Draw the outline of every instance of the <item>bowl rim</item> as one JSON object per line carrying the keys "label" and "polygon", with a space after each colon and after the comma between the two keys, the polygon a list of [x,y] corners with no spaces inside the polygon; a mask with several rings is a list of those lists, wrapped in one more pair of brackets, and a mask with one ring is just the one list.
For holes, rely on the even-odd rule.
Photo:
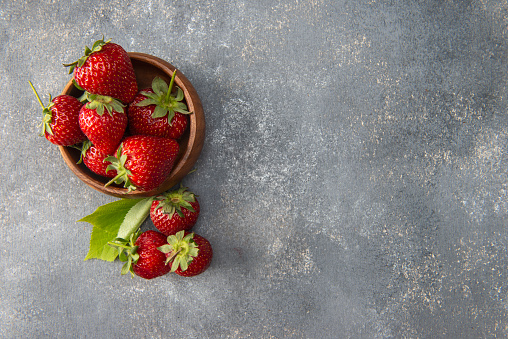
{"label": "bowl rim", "polygon": [[[125,188],[112,185],[105,187],[104,184],[110,179],[99,180],[90,176],[91,171],[83,164],[76,164],[75,153],[77,150],[71,147],[59,146],[59,149],[64,161],[74,174],[86,184],[92,188],[104,194],[121,198],[144,198],[158,195],[170,189],[177,184],[191,171],[199,156],[203,147],[205,131],[205,119],[201,101],[195,89],[191,83],[182,72],[178,70],[175,77],[175,84],[183,90],[188,109],[193,113],[189,115],[188,134],[188,138],[185,142],[185,149],[173,167],[169,175],[164,182],[155,189],[149,191],[135,190],[130,192]],[[138,52],[128,52],[129,57],[135,62],[144,62],[160,70],[170,78],[176,67],[164,60],[155,56]],[[62,95],[69,95],[75,87],[71,78],[62,91]]]}

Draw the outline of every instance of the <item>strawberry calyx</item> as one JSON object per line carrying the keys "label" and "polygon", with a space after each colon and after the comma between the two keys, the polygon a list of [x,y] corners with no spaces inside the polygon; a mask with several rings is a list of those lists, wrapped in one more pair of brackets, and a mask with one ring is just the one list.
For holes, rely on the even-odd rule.
{"label": "strawberry calyx", "polygon": [[184,218],[184,215],[181,208],[185,208],[191,212],[195,212],[195,211],[191,204],[196,201],[196,195],[188,190],[188,188],[181,185],[179,189],[166,192],[156,197],[155,200],[158,200],[159,202],[156,209],[162,208],[164,213],[169,215],[170,218],[172,218],[175,212],[181,217]]}
{"label": "strawberry calyx", "polygon": [[131,272],[131,276],[134,277],[133,267],[137,262],[139,258],[139,254],[137,252],[139,246],[136,246],[135,243],[141,232],[139,229],[137,232],[132,233],[129,239],[117,238],[115,240],[108,242],[108,246],[109,245],[118,249],[118,256],[120,261],[125,262],[121,270],[121,276]]}
{"label": "strawberry calyx", "polygon": [[199,250],[197,245],[193,239],[195,233],[189,233],[185,235],[185,231],[180,231],[175,234],[167,237],[168,244],[158,247],[159,250],[167,255],[166,264],[171,263],[171,272],[175,272],[179,268],[183,271],[187,270],[188,266],[192,262],[194,258],[198,256]]}
{"label": "strawberry calyx", "polygon": [[76,61],[72,63],[66,64],[63,65],[66,67],[70,67],[69,72],[69,74],[72,74],[76,66],[78,67],[82,67],[84,63],[85,63],[87,59],[92,53],[100,51],[104,45],[105,45],[111,41],[111,39],[104,41],[104,37],[100,40],[96,40],[91,49],[87,46],[85,46],[85,52],[83,56]]}
{"label": "strawberry calyx", "polygon": [[104,162],[111,162],[106,168],[106,173],[110,170],[116,170],[117,174],[114,178],[112,178],[109,182],[105,184],[105,188],[113,183],[119,184],[124,183],[124,188],[127,188],[129,193],[130,192],[136,189],[136,186],[132,183],[130,179],[131,171],[125,167],[125,163],[127,159],[127,155],[122,153],[122,145],[122,144],[118,147],[116,156],[109,156],[104,159]]}
{"label": "strawberry calyx", "polygon": [[72,82],[77,89],[81,91],[85,91],[77,82],[74,78],[72,78]]}
{"label": "strawberry calyx", "polygon": [[51,135],[53,135],[53,132],[51,128],[52,119],[53,117],[51,109],[54,105],[54,102],[52,102],[52,97],[50,93],[49,96],[49,104],[45,107],[40,97],[30,80],[29,83],[32,89],[35,94],[37,99],[43,110],[42,114],[43,114],[42,122],[40,125],[41,130],[40,135],[40,136],[44,136],[46,132]]}
{"label": "strawberry calyx", "polygon": [[81,147],[76,147],[79,151],[80,149],[80,157],[77,163],[77,164],[81,164],[83,161],[83,159],[89,149],[92,145],[91,141],[90,140],[86,140],[82,143]]}
{"label": "strawberry calyx", "polygon": [[101,117],[106,110],[111,117],[114,111],[121,113],[125,113],[124,109],[125,105],[118,100],[113,98],[113,97],[95,94],[90,93],[85,91],[79,99],[82,102],[89,101],[85,104],[87,109],[94,109]]}
{"label": "strawberry calyx", "polygon": [[192,114],[186,109],[188,109],[185,103],[181,102],[184,98],[183,90],[176,85],[177,91],[176,97],[172,94],[176,73],[176,69],[173,73],[169,86],[167,84],[164,80],[159,77],[155,77],[152,82],[152,88],[153,92],[141,91],[141,94],[145,96],[146,98],[135,105],[142,107],[152,105],[156,106],[152,114],[152,118],[159,118],[167,116],[168,123],[171,125],[176,112],[184,114]]}

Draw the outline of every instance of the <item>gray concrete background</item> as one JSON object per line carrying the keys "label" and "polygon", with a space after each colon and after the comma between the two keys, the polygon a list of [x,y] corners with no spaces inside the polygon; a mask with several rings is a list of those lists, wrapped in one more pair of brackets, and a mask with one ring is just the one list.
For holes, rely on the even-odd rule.
{"label": "gray concrete background", "polygon": [[[507,72],[508,4],[507,0],[434,1],[348,0],[270,1],[265,0],[133,1],[0,1],[0,273],[0,338],[119,338],[123,337],[162,338],[495,338],[508,337],[508,242]],[[167,276],[149,282],[120,275],[120,262],[84,261],[92,226],[75,222],[101,205],[116,200],[86,187],[64,164],[56,147],[37,135],[42,112],[27,83],[30,79],[47,102],[47,93],[58,95],[69,78],[62,63],[77,60],[85,47],[104,35],[130,51],[149,53],[171,62],[189,78],[201,96],[207,121],[206,141],[195,171],[183,181],[200,196],[202,212],[195,230],[210,239],[215,251],[214,262],[206,273],[194,278]],[[148,220],[142,228],[153,227]]]}

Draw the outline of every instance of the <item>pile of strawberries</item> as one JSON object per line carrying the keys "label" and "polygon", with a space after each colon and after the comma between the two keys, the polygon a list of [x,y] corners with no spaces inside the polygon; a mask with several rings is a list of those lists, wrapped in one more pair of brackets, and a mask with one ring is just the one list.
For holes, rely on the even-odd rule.
{"label": "pile of strawberries", "polygon": [[[68,64],[74,85],[84,93],[79,99],[69,95],[59,95],[49,99],[49,104],[45,107],[31,82],[30,84],[43,110],[41,135],[55,145],[81,148],[81,161],[93,172],[109,179],[106,186],[113,183],[121,184],[130,191],[134,190],[149,191],[158,187],[170,174],[179,151],[178,139],[183,135],[189,122],[187,108],[182,90],[174,84],[176,70],[174,71],[169,86],[162,78],[154,77],[151,87],[139,91],[133,66],[128,54],[121,46],[102,39],[95,42],[91,49],[86,46],[84,56],[74,63]],[[183,188],[155,197],[150,214],[160,232],[154,231],[133,234],[129,240],[118,239],[112,245],[119,247],[120,259],[127,261],[122,273],[130,272],[148,279],[173,271],[181,275],[187,276],[199,274],[207,268],[213,255],[210,243],[205,239],[189,231],[195,222],[199,213],[199,205],[194,195]]]}
{"label": "pile of strawberries", "polygon": [[43,109],[42,134],[52,143],[61,146],[79,146],[82,151],[82,161],[92,172],[111,179],[105,186],[113,183],[122,184],[130,191],[135,190],[149,191],[158,187],[170,173],[179,151],[178,139],[184,134],[188,124],[188,113],[183,91],[176,86],[176,94],[172,93],[176,70],[169,85],[159,77],[153,78],[152,87],[139,91],[133,66],[128,54],[121,46],[102,39],[95,42],[92,48],[85,48],[85,55],[75,62],[67,65],[73,75],[73,84],[84,93],[79,99],[69,95],[60,95],[51,100],[48,106],[43,105],[35,89],[33,89]]}
{"label": "pile of strawberries", "polygon": [[210,242],[205,238],[190,231],[197,221],[200,210],[200,206],[195,194],[184,187],[158,195],[151,204],[150,217],[158,231],[149,230],[142,233],[138,232],[133,234],[129,239],[122,239],[118,238],[109,244],[118,248],[120,260],[126,262],[122,268],[122,274],[131,273],[146,279],[150,279],[164,275],[170,272],[174,272],[181,276],[188,277],[200,274],[208,268],[212,259],[213,251]]}

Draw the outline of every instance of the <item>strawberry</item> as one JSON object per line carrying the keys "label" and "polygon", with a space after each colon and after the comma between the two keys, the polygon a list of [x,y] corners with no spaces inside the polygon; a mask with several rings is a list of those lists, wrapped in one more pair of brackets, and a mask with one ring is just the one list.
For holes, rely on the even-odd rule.
{"label": "strawberry", "polygon": [[166,236],[159,232],[153,230],[149,230],[140,234],[139,231],[131,235],[129,240],[118,238],[108,244],[118,248],[120,260],[125,262],[122,268],[121,274],[123,275],[130,272],[132,276],[136,275],[145,279],[152,279],[166,274],[170,272],[171,267],[166,264],[166,255],[157,248],[166,245]]}
{"label": "strawberry", "polygon": [[86,138],[79,126],[78,118],[80,110],[83,105],[79,100],[74,97],[67,95],[60,95],[52,99],[50,94],[48,106],[44,106],[32,83],[30,81],[29,83],[36,96],[39,103],[43,109],[42,129],[40,135],[45,136],[47,140],[56,145],[63,146],[69,146],[77,144],[85,140]]}
{"label": "strawberry", "polygon": [[81,157],[77,164],[84,163],[86,167],[96,174],[100,175],[105,177],[112,178],[116,176],[116,171],[112,170],[107,171],[107,167],[110,163],[104,160],[109,156],[98,149],[87,139],[82,146],[81,153]]}
{"label": "strawberry", "polygon": [[150,217],[155,226],[159,231],[167,236],[171,235],[183,230],[190,230],[196,223],[200,210],[200,206],[195,194],[191,192],[185,187],[181,187],[180,189],[164,193],[155,198],[150,209]]}
{"label": "strawberry", "polygon": [[194,233],[190,233],[185,231],[180,231],[175,234],[167,237],[167,244],[166,244],[157,248],[167,256],[166,263],[171,267],[171,271],[181,276],[187,277],[199,275],[205,271],[210,265],[213,255],[213,251],[210,242],[205,238]]}
{"label": "strawberry", "polygon": [[178,86],[176,96],[172,95],[172,90],[175,78],[176,71],[175,69],[169,87],[164,80],[156,76],[152,82],[152,87],[144,90],[139,93],[128,107],[129,127],[131,134],[141,134],[158,136],[176,139],[180,138],[186,130],[188,123],[188,119],[187,115],[192,113],[187,111],[187,107],[185,103],[181,102],[184,98],[184,93]]}
{"label": "strawberry", "polygon": [[126,104],[130,103],[138,91],[135,72],[128,54],[121,46],[102,39],[96,41],[93,45],[92,49],[85,47],[85,55],[75,62],[63,65],[69,67],[69,74],[73,74],[73,78],[75,83],[78,87],[91,93],[112,97],[121,101]]}
{"label": "strawberry", "polygon": [[157,188],[167,177],[170,173],[179,151],[179,146],[176,140],[160,137],[140,135],[126,137],[117,149],[116,156],[110,156],[105,159],[112,164],[108,166],[108,170],[116,170],[117,174],[106,186],[114,182],[117,184],[124,183],[124,186],[130,191],[137,189],[148,191]]}
{"label": "strawberry", "polygon": [[117,100],[111,97],[85,93],[84,96],[89,102],[82,107],[79,116],[79,125],[81,129],[91,142],[97,148],[102,152],[108,155],[114,154],[122,139],[128,123],[127,116],[125,113],[125,107]]}

